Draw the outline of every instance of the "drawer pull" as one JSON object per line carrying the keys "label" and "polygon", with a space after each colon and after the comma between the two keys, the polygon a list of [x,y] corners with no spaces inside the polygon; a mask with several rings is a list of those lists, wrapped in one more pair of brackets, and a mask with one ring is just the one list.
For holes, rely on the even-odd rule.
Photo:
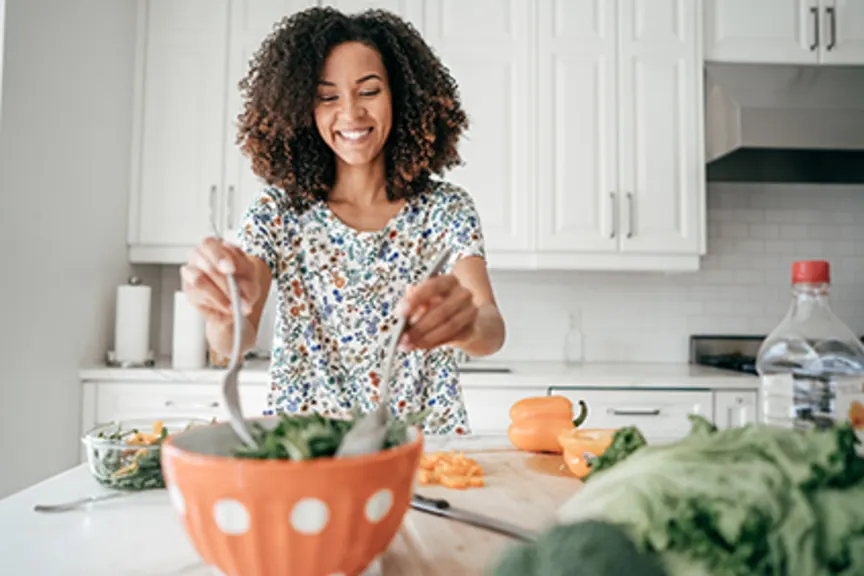
{"label": "drawer pull", "polygon": [[[201,402],[186,404],[185,406],[189,408],[208,408],[206,409],[218,408],[220,405],[218,401],[214,401],[210,402]],[[166,400],[164,404],[165,408],[175,407],[179,404],[172,400]]]}
{"label": "drawer pull", "polygon": [[656,416],[660,414],[661,410],[658,408],[650,409],[628,408],[623,409],[609,408],[606,412],[611,415],[622,416]]}

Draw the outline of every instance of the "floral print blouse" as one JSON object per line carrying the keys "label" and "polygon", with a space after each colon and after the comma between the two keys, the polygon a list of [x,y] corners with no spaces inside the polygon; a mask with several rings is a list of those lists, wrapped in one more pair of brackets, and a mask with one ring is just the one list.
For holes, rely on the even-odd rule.
{"label": "floral print blouse", "polygon": [[[372,232],[358,231],[343,223],[322,200],[301,213],[292,208],[281,190],[268,187],[248,209],[238,230],[237,243],[245,252],[262,259],[272,270],[278,302],[270,370],[271,385],[267,412],[314,413],[342,418],[356,406],[366,413],[377,405],[385,346],[396,321],[393,311],[409,284],[418,284],[442,247],[450,246],[453,253],[443,272],[449,273],[457,259],[472,256],[486,257],[481,226],[472,198],[461,188],[443,181],[435,181],[428,192],[409,199],[383,229]],[[426,434],[461,434],[470,431],[452,348],[441,347],[428,351],[397,352],[391,389],[392,414],[397,417],[430,409],[423,427]]]}

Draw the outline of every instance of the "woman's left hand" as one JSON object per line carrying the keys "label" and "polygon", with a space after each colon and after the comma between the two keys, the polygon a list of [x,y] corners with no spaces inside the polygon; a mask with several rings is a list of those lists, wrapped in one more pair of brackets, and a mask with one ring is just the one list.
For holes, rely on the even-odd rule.
{"label": "woman's left hand", "polygon": [[408,324],[399,346],[404,349],[429,349],[451,343],[469,340],[474,332],[478,309],[474,303],[472,293],[462,285],[454,275],[444,275],[431,278],[416,286],[410,286],[400,305],[403,313],[408,316]]}

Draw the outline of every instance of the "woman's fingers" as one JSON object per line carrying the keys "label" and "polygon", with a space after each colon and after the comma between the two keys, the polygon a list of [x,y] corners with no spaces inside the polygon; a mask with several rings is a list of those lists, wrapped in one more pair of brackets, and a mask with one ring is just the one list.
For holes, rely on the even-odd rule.
{"label": "woman's fingers", "polygon": [[451,275],[444,275],[431,278],[416,286],[410,288],[406,293],[400,305],[403,313],[407,314],[410,319],[421,306],[428,305],[430,300],[435,297],[445,298],[451,291],[459,285],[458,279]]}
{"label": "woman's fingers", "polygon": [[464,288],[460,288],[452,291],[447,297],[442,299],[437,305],[430,305],[427,311],[414,323],[409,325],[408,333],[411,340],[419,342],[421,336],[435,329],[446,322],[452,317],[467,307],[472,307],[472,296],[470,292]]}
{"label": "woman's fingers", "polygon": [[[192,270],[196,271],[198,275],[205,275],[210,283],[196,277],[197,282],[210,293],[210,284],[222,295],[218,296],[212,294],[208,297],[203,295],[196,297],[196,301],[205,302],[210,301],[210,305],[218,308],[226,301],[230,307],[230,293],[227,280],[227,274],[233,274],[237,283],[241,295],[243,312],[247,314],[251,312],[251,304],[259,297],[260,289],[255,280],[255,269],[252,262],[239,247],[227,244],[216,238],[206,238],[196,249],[190,258],[186,273],[191,283]],[[193,283],[192,290],[198,290]]]}
{"label": "woman's fingers", "polygon": [[410,334],[407,344],[408,347],[427,349],[441,346],[460,339],[472,330],[478,311],[474,304],[457,309],[455,313],[445,318],[429,330],[418,334]]}
{"label": "woman's fingers", "polygon": [[211,275],[192,265],[181,266],[182,288],[191,303],[204,313],[206,309],[212,309],[224,314],[231,314],[230,302],[224,290],[214,282]]}

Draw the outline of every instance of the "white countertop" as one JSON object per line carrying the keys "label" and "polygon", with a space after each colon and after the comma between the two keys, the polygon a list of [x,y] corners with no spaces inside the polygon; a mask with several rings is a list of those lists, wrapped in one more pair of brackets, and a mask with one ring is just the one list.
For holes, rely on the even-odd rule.
{"label": "white countertop", "polygon": [[[752,375],[683,363],[588,363],[574,366],[559,362],[515,362],[478,360],[468,364],[461,376],[461,382],[464,388],[532,388],[545,389],[549,387],[656,388],[665,389],[754,389],[758,387],[758,378]],[[174,370],[168,361],[163,360],[151,368],[114,368],[103,366],[92,366],[81,370],[79,374],[82,381],[121,383],[125,382],[174,383],[182,382],[219,384],[222,369]],[[269,385],[268,360],[252,360],[240,373],[240,383]],[[510,369],[509,373],[476,372],[476,369],[486,367],[495,368],[505,366]]]}
{"label": "white countertop", "polygon": [[[165,490],[137,493],[64,513],[39,513],[32,511],[35,504],[59,503],[108,492],[92,478],[86,465],[80,465],[0,501],[0,574],[7,576],[215,576],[213,572],[201,562],[171,504]],[[426,451],[498,448],[509,446],[505,437],[496,436],[470,436],[466,437],[426,437]]]}

